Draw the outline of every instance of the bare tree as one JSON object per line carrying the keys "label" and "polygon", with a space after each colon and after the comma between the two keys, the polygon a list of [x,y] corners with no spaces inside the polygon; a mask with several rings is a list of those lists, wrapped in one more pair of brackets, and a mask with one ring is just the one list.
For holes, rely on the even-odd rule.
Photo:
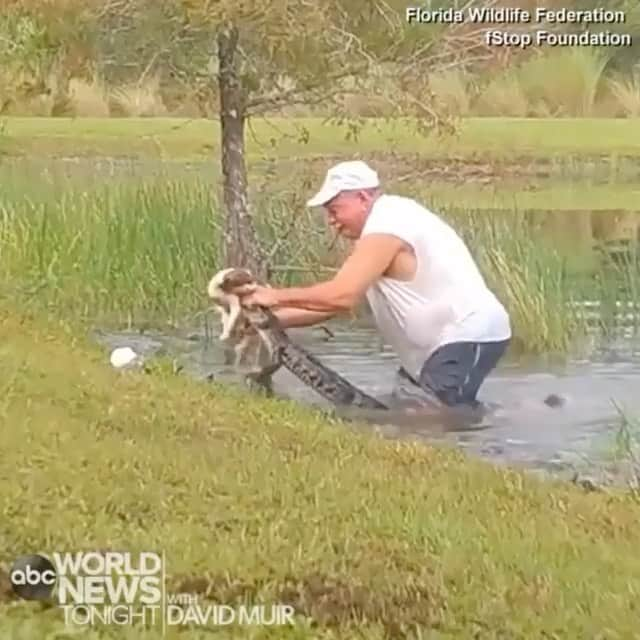
{"label": "bare tree", "polygon": [[226,211],[224,233],[224,251],[227,264],[243,266],[262,278],[267,278],[267,264],[261,243],[257,241],[255,228],[248,204],[248,182],[245,158],[245,127],[247,92],[243,86],[239,68],[239,30],[233,22],[226,21],[220,25],[217,38],[219,71],[218,76],[220,104],[221,142],[221,162],[223,177],[224,202]]}

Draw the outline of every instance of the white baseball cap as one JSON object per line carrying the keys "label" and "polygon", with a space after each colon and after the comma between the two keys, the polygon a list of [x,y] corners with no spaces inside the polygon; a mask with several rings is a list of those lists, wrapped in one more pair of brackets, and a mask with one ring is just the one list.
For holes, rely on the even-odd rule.
{"label": "white baseball cap", "polygon": [[357,160],[355,161],[346,161],[335,165],[328,170],[323,184],[317,194],[307,201],[307,207],[317,207],[325,204],[341,192],[347,190],[353,190],[373,188],[380,186],[378,174],[363,161]]}

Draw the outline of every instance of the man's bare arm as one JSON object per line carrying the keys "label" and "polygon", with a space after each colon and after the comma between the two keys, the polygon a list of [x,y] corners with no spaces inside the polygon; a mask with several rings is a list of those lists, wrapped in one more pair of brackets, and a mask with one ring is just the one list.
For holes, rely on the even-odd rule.
{"label": "man's bare arm", "polygon": [[283,328],[306,327],[321,323],[337,315],[337,312],[319,311],[312,311],[305,309],[289,307],[278,307],[271,310],[281,323]]}
{"label": "man's bare arm", "polygon": [[357,242],[352,253],[346,260],[336,275],[330,280],[306,287],[273,288],[271,292],[277,302],[275,306],[294,307],[322,313],[349,312],[365,294],[368,287],[383,274],[405,243],[399,237],[383,234],[370,234]]}

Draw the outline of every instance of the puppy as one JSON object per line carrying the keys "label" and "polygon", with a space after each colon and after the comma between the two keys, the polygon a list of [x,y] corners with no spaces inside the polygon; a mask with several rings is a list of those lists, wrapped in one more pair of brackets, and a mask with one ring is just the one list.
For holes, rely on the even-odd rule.
{"label": "puppy", "polygon": [[[240,270],[229,268],[217,272],[210,281],[207,288],[208,295],[213,301],[222,318],[222,331],[219,337],[221,341],[225,342],[232,338],[242,339],[245,333],[243,330],[249,322],[241,318],[242,309],[239,296],[229,293],[226,289],[230,288],[227,278],[232,272]],[[251,275],[247,272],[242,272],[246,274],[250,281]]]}
{"label": "puppy", "polygon": [[234,344],[235,358],[234,367],[239,368],[240,364],[253,352],[251,359],[250,372],[251,379],[263,380],[271,374],[277,368],[272,351],[269,346],[269,342],[260,330],[256,330],[246,316],[240,302],[239,296],[229,293],[231,289],[255,282],[254,278],[248,270],[229,268],[217,272],[210,281],[207,288],[208,295],[212,300],[221,316],[222,322],[222,329],[219,340]]}

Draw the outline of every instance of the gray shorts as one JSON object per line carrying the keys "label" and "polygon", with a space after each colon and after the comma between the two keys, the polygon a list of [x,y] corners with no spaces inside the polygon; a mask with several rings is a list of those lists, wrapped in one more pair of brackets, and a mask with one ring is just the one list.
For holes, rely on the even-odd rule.
{"label": "gray shorts", "polygon": [[479,389],[489,373],[494,369],[506,351],[510,341],[508,340],[493,342],[457,342],[444,345],[439,348],[430,356],[421,369],[419,379],[416,380],[401,367],[399,374],[427,393],[435,395],[446,406],[468,405],[475,406],[479,403],[476,398]]}

